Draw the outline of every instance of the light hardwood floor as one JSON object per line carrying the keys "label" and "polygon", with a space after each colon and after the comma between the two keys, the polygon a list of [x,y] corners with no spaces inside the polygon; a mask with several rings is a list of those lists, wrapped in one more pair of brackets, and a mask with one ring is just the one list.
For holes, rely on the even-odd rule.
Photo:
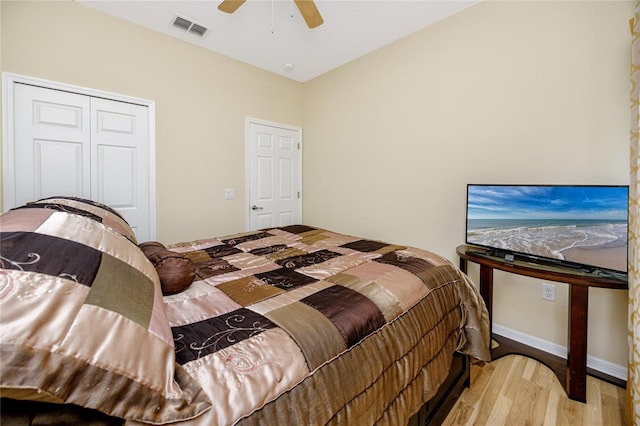
{"label": "light hardwood floor", "polygon": [[527,357],[516,355],[508,355],[486,364],[482,367],[471,366],[471,387],[465,390],[442,425],[485,425],[489,426],[512,425],[548,426],[561,425],[615,426],[625,424],[624,406],[625,400],[625,390],[587,375],[587,404],[569,400],[558,379],[550,369],[540,362]]}

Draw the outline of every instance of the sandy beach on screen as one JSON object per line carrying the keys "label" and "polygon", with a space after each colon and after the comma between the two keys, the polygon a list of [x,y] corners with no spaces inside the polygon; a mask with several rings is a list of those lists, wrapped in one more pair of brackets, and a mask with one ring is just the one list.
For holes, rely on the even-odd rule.
{"label": "sandy beach on screen", "polygon": [[600,267],[610,269],[621,271],[625,271],[627,268],[627,254],[626,247],[618,247],[614,248],[572,248],[561,252],[567,261],[575,262],[585,264],[596,264]]}

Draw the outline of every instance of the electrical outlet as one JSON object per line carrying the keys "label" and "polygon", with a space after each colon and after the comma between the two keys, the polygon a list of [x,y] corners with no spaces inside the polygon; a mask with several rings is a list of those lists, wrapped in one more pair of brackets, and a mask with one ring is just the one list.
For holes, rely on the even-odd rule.
{"label": "electrical outlet", "polygon": [[554,284],[546,283],[542,283],[542,296],[541,296],[543,300],[554,301],[555,301],[555,286]]}

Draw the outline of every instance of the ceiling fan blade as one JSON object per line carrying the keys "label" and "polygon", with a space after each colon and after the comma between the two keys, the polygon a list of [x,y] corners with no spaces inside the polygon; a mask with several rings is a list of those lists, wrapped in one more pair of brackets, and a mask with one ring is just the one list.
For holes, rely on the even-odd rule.
{"label": "ceiling fan blade", "polygon": [[218,5],[218,9],[224,12],[229,13],[233,13],[247,0],[224,0],[223,2]]}
{"label": "ceiling fan blade", "polygon": [[295,0],[295,3],[307,24],[309,28],[314,28],[320,26],[324,21],[313,0]]}

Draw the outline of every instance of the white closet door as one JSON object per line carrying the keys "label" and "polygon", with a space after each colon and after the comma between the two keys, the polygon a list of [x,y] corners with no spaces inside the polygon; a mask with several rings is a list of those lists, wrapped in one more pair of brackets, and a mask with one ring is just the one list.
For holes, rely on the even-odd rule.
{"label": "white closet door", "polygon": [[3,143],[5,159],[3,174],[4,202],[2,207],[6,210],[49,196],[73,196],[86,198],[101,202],[117,210],[133,228],[140,242],[155,238],[154,180],[152,174],[154,170],[150,130],[151,111],[148,106],[63,90],[13,82],[13,100],[9,105],[9,139]]}
{"label": "white closet door", "polygon": [[74,196],[90,198],[90,139],[89,112],[90,98],[86,96],[21,84],[15,86],[15,167],[15,203],[12,207],[19,206],[45,197],[59,195]]}
{"label": "white closet door", "polygon": [[150,233],[149,186],[149,135],[148,108],[144,106],[92,97],[91,102],[91,191],[94,200],[107,204],[118,211],[132,227],[140,241],[147,240]]}

